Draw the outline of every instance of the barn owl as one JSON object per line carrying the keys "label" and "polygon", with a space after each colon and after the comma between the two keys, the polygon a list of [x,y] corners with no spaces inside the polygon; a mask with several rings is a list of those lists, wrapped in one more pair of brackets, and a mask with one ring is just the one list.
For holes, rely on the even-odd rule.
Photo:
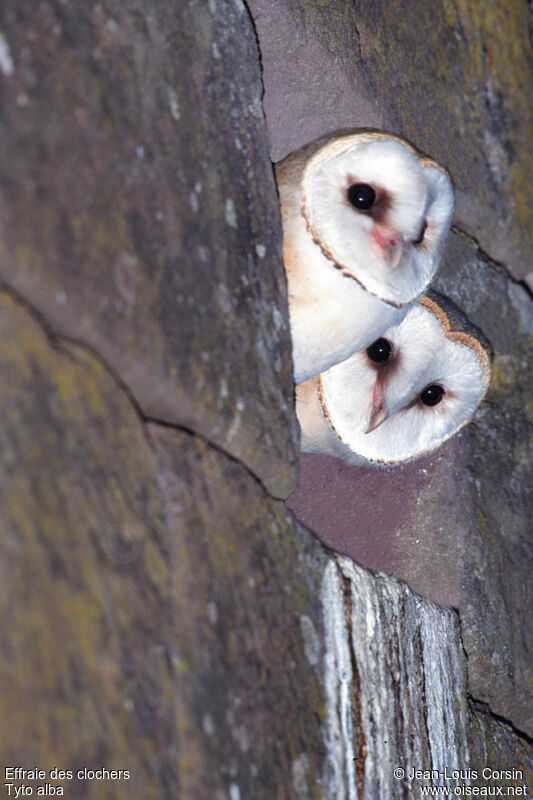
{"label": "barn owl", "polygon": [[453,302],[430,290],[428,295],[412,306],[399,324],[390,328],[366,349],[296,387],[296,409],[302,432],[301,450],[338,456],[353,464],[372,462],[378,464],[396,464],[414,459],[435,449],[468,422],[485,395],[490,380],[492,351],[483,334],[469,323]]}
{"label": "barn owl", "polygon": [[400,321],[408,308],[426,289],[435,272],[452,217],[454,201],[451,182],[445,170],[399,138],[379,132],[359,132],[324,138],[287,157],[276,166],[283,230],[283,257],[288,283],[295,380],[298,384],[370,345],[384,330]]}

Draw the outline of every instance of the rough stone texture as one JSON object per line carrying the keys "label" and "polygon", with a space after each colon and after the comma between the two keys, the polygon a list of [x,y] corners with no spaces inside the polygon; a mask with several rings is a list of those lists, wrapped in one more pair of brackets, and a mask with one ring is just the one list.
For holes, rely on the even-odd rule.
{"label": "rough stone texture", "polygon": [[162,522],[163,509],[155,479],[153,458],[134,407],[95,357],[79,349],[49,337],[21,304],[3,291],[0,296],[0,453],[0,544],[1,552],[0,611],[4,631],[0,664],[0,719],[3,765],[63,769],[101,768],[130,770],[131,780],[101,783],[85,781],[65,784],[65,797],[110,798],[175,796],[177,781],[176,744],[177,724],[170,698],[175,690],[176,674],[172,659],[169,550]]}
{"label": "rough stone texture", "polygon": [[[325,632],[326,741],[329,760],[324,778],[325,797],[340,799],[421,797],[421,787],[478,787],[478,792],[506,793],[507,787],[520,787],[519,796],[529,796],[533,778],[533,749],[530,743],[519,740],[511,729],[467,701],[466,666],[456,614],[414,595],[406,585],[382,575],[373,575],[342,556],[327,564],[322,586]],[[501,776],[502,768],[510,773]]]}
{"label": "rough stone texture", "polygon": [[[3,764],[48,769],[128,769],[130,781],[64,783],[65,796],[80,798],[164,798],[186,800],[343,800],[406,797],[406,784],[393,781],[393,769],[492,768],[523,770],[523,781],[533,782],[531,744],[481,706],[468,704],[464,658],[456,614],[415,596],[395,579],[373,575],[344,558],[336,559],[269,494],[286,495],[292,482],[295,423],[290,400],[290,365],[277,209],[258,98],[257,52],[248,18],[239,2],[96,4],[45,0],[3,4],[0,13],[0,194],[0,272],[7,285],[0,292],[0,608],[4,633],[0,666],[0,738]],[[485,523],[468,529],[476,566],[499,602],[525,603],[521,521],[525,501],[519,471],[501,486],[518,492],[517,512],[509,510],[503,542],[494,537],[500,500],[489,501],[490,483],[475,484],[477,449],[463,450],[474,478],[465,488],[465,508],[478,491]],[[504,359],[497,374],[504,410],[521,408],[512,388],[519,374],[513,361]],[[475,594],[464,627],[471,643],[493,634]],[[522,630],[517,616],[506,640],[517,679],[504,680],[505,698],[525,683],[516,660]],[[496,593],[502,561],[514,543],[518,579],[512,594]],[[425,505],[442,514],[441,483],[420,480]],[[479,454],[499,423],[500,406],[479,422]],[[522,294],[512,285],[509,294],[516,326],[529,324]],[[501,353],[514,352],[522,335],[501,329]],[[478,274],[498,293],[506,276],[490,267]],[[323,39],[331,49],[352,17],[339,4],[341,27]],[[511,427],[505,438],[518,452],[522,441]],[[494,565],[486,559],[488,543],[496,553]],[[469,651],[480,681],[487,678]]]}
{"label": "rough stone texture", "polygon": [[533,133],[533,105],[525,100],[531,93],[533,82],[533,54],[528,34],[528,8],[523,1],[478,3],[474,0],[440,1],[428,4],[421,0],[394,0],[383,14],[383,5],[355,0],[355,12],[367,88],[382,108],[387,124],[448,167],[456,188],[456,221],[463,229],[478,239],[484,250],[494,259],[504,264],[517,279],[531,274],[531,252],[533,244],[533,163],[530,157]]}
{"label": "rough stone texture", "polygon": [[481,3],[471,0],[425,2],[421,0],[396,0],[386,3],[343,0],[336,2],[334,15],[328,2],[312,3],[302,0],[250,0],[261,46],[265,88],[265,106],[275,162],[320,135],[345,127],[378,127],[405,137],[450,169],[457,193],[456,219],[464,230],[477,238],[486,252],[507,267],[515,277],[533,279],[530,260],[533,241],[533,164],[530,158],[533,126],[533,105],[528,101],[533,83],[533,56],[529,35],[528,5],[522,1]]}
{"label": "rough stone texture", "polygon": [[[94,354],[50,335],[24,305],[5,290],[0,297],[0,392],[1,580],[0,609],[6,632],[0,669],[0,712],[3,763],[48,769],[128,769],[131,779],[105,783],[106,798],[161,797],[197,800],[341,798],[404,798],[406,782],[394,778],[393,769],[483,769],[486,765],[524,771],[519,783],[533,782],[531,747],[485,713],[468,707],[464,659],[455,615],[413,595],[405,585],[356,567],[348,558],[334,560],[309,533],[294,523],[282,503],[268,498],[256,478],[240,464],[190,434],[143,422],[123,389]],[[68,797],[101,798],[101,781],[58,781]],[[462,782],[437,777],[414,784],[452,786]],[[513,785],[513,781],[499,780],[479,785]]]}
{"label": "rough stone texture", "polygon": [[144,426],[127,395],[93,354],[49,336],[22,304],[4,291],[0,296],[0,418],[1,554],[0,611],[5,632],[0,670],[0,733],[3,765],[48,769],[122,769],[131,772],[129,781],[65,781],[65,795],[86,798],[233,798],[238,786],[242,797],[290,798],[295,764],[306,764],[298,780],[305,785],[304,797],[314,797],[322,761],[321,630],[319,588],[326,557],[317,541],[293,523],[283,503],[268,498],[258,481],[237,462],[192,436],[155,425]]}
{"label": "rough stone texture", "polygon": [[[365,567],[394,575],[408,582],[414,591],[444,606],[459,607],[461,599],[461,571],[456,568],[460,558],[464,556],[463,535],[457,535],[461,522],[460,502],[445,508],[447,525],[443,526],[438,502],[433,516],[429,513],[426,498],[431,496],[433,482],[454,492],[468,453],[467,431],[462,431],[435,453],[415,462],[391,468],[372,469],[350,466],[337,458],[301,453],[298,486],[287,502],[299,520],[315,531],[326,544],[336,551],[346,554]],[[455,516],[456,523],[448,535],[448,526]]]}
{"label": "rough stone texture", "polygon": [[249,0],[248,5],[253,15],[260,46],[265,92],[263,101],[270,135],[272,159],[277,162],[286,155],[324,134],[341,128],[360,127],[384,127],[382,111],[367,92],[361,68],[360,45],[353,4],[348,0],[336,0],[334,15],[328,2],[303,2],[299,0],[283,0],[273,3],[268,0]]}
{"label": "rough stone texture", "polygon": [[285,497],[293,486],[295,436],[285,286],[280,256],[279,213],[263,118],[258,58],[252,25],[241,1],[176,3],[110,0],[94,4],[45,0],[39,2],[3,2],[0,11],[1,74],[0,119],[0,277],[30,300],[61,334],[81,340],[98,350],[134,394],[145,415],[192,428],[250,465],[271,492]]}
{"label": "rough stone texture", "polygon": [[532,363],[533,302],[525,289],[509,275],[526,278],[531,268],[533,107],[523,99],[533,90],[533,62],[528,35],[528,11],[525,3],[436,2],[338,3],[334,16],[328,3],[282,0],[274,6],[262,0],[251,0],[262,55],[267,121],[275,160],[323,133],[347,127],[378,126],[405,137],[449,168],[457,191],[456,232],[450,236],[435,286],[453,298],[488,335],[495,349],[495,376],[489,397],[475,417],[475,423],[428,459],[388,471],[351,468],[317,456],[304,456],[298,488],[288,504],[330,547],[350,555],[366,566],[385,570],[408,581],[416,591],[459,610],[465,646],[469,657],[469,692],[519,728],[533,736],[533,628],[526,612],[533,602],[531,524],[533,513],[531,451],[532,440]]}
{"label": "rough stone texture", "polygon": [[[267,499],[260,485],[242,466],[190,436],[151,426],[150,433],[157,450],[158,476],[167,510],[167,522],[172,553],[173,612],[179,691],[176,711],[179,721],[179,772],[183,797],[200,800],[212,798],[318,798],[324,749],[322,741],[323,701],[321,653],[320,581],[327,559],[318,542],[292,521],[282,502]],[[294,783],[302,786],[295,792]]]}
{"label": "rough stone texture", "polygon": [[433,506],[427,491],[420,506],[429,505],[434,526],[440,514],[446,537],[460,542],[457,562],[450,561],[450,571],[460,564],[461,582],[460,607],[464,642],[469,659],[470,690],[475,697],[488,703],[499,714],[511,720],[519,728],[533,735],[533,626],[525,609],[533,607],[533,544],[531,539],[533,503],[533,300],[521,286],[509,282],[503,270],[485,260],[472,242],[459,235],[449,239],[436,286],[461,303],[468,316],[486,332],[495,348],[494,376],[488,397],[468,431],[469,446],[464,464],[454,471],[452,458],[445,459],[454,475],[459,508],[450,509],[447,490],[436,491]]}

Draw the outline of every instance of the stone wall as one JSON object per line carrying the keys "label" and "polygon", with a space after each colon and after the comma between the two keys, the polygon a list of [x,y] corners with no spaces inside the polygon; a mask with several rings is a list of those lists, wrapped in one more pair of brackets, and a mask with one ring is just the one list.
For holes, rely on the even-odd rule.
{"label": "stone wall", "polygon": [[[484,287],[507,288],[517,330],[501,324],[500,376],[460,468],[470,470],[466,508],[480,508],[469,531],[480,589],[469,608],[441,609],[393,578],[373,574],[326,549],[313,534],[297,523],[283,501],[296,485],[298,430],[293,407],[290,348],[277,200],[263,111],[259,40],[267,92],[268,49],[263,43],[258,7],[255,24],[241,0],[180,3],[106,0],[90,6],[77,0],[7,1],[0,8],[0,415],[0,606],[4,630],[0,677],[1,760],[6,767],[73,770],[73,779],[50,780],[72,798],[183,798],[188,800],[413,797],[425,780],[408,778],[410,769],[521,769],[511,780],[493,779],[493,785],[533,785],[532,750],[519,709],[528,692],[523,615],[515,611],[527,593],[525,407],[520,406],[516,352],[530,311],[522,290],[471,241],[458,234],[452,244],[481,262]],[[350,46],[361,39],[362,10],[338,3],[339,27],[327,4],[279,4],[278,32],[286,35],[285,14],[307,27],[349,83],[367,56]],[[500,707],[493,703],[484,659],[489,645],[507,670]],[[421,490],[433,528],[450,499],[428,481]],[[129,779],[88,780],[78,771],[129,770]],[[453,248],[441,277],[451,294],[458,284]],[[467,311],[491,317],[490,306],[471,289]],[[478,664],[468,651],[468,678],[463,642],[481,641]],[[516,486],[518,502],[503,508],[493,482],[502,494]],[[380,108],[385,104],[389,79],[375,68],[373,80],[381,81]],[[495,436],[493,420],[512,413],[503,437]],[[514,472],[502,476],[500,447]],[[35,788],[47,780],[13,780]],[[516,581],[507,583],[510,555]],[[443,156],[430,139],[425,150]],[[377,51],[381,39],[368,28]],[[310,86],[300,83],[302,103]],[[324,73],[318,61],[310,77]],[[491,599],[483,613],[482,591]],[[441,21],[441,36],[452,35]]]}

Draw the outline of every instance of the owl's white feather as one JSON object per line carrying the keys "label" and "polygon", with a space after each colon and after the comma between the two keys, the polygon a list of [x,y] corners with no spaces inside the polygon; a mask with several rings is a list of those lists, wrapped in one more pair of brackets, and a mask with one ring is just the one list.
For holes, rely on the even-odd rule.
{"label": "owl's white feather", "polygon": [[[436,164],[422,157],[408,143],[383,133],[359,132],[315,143],[288,157],[276,167],[280,197],[283,228],[283,256],[288,282],[295,380],[299,383],[366,347],[387,328],[400,322],[409,306],[424,292],[436,270],[453,211],[453,190],[447,173]],[[349,188],[360,183],[375,190],[376,201],[371,209],[360,211],[348,199]]]}
{"label": "owl's white feather", "polygon": [[[433,293],[411,307],[402,321],[384,332],[382,337],[391,345],[391,355],[386,363],[374,364],[365,349],[296,388],[297,413],[302,431],[302,450],[341,457],[351,463],[395,464],[411,460],[435,449],[468,422],[485,394],[490,380],[490,348],[481,333],[468,324],[451,302]],[[423,405],[421,397],[429,385],[443,388],[441,400],[434,406]]]}

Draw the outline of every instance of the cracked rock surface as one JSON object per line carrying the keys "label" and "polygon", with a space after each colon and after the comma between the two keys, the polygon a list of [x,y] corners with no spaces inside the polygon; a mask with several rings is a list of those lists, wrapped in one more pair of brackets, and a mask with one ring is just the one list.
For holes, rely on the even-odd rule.
{"label": "cracked rock surface", "polygon": [[274,495],[287,496],[294,484],[296,430],[292,410],[292,376],[283,269],[280,261],[279,212],[263,117],[258,57],[252,27],[244,5],[195,2],[157,7],[151,15],[140,0],[126,6],[118,0],[86,6],[45,0],[35,9],[34,3],[2,3],[0,26],[5,57],[0,114],[2,145],[0,156],[0,277],[39,309],[57,332],[95,347],[133,393],[145,415],[196,430],[248,464]]}
{"label": "cracked rock surface", "polygon": [[[440,287],[453,295],[460,277],[472,317],[486,327],[501,355],[495,401],[432,477],[420,473],[420,497],[432,500],[432,536],[449,497],[443,474],[469,474],[445,547],[475,504],[484,516],[457,537],[465,568],[452,576],[452,560],[443,560],[443,592],[470,593],[471,608],[458,612],[438,607],[394,578],[368,571],[328,550],[295,520],[282,501],[294,485],[297,427],[292,404],[291,365],[277,203],[260,100],[259,54],[248,10],[239,2],[143,3],[9,0],[0,8],[0,503],[0,614],[4,628],[0,664],[0,736],[4,764],[40,768],[129,770],[129,779],[60,781],[65,795],[89,800],[138,798],[180,800],[372,800],[415,796],[421,785],[457,786],[441,769],[513,769],[513,779],[481,781],[486,786],[533,785],[531,741],[492,712],[517,718],[528,678],[521,655],[527,647],[525,620],[517,611],[505,633],[493,627],[503,608],[515,610],[527,601],[527,549],[522,531],[528,465],[515,469],[527,427],[528,395],[516,396],[521,373],[512,357],[527,332],[529,307],[522,291],[460,235],[452,239]],[[312,28],[330,53],[346,30],[345,66],[358,36],[350,8],[339,3],[341,27],[328,34],[320,16]],[[475,293],[478,285],[508,298],[512,327],[497,322],[491,305]],[[493,644],[492,671],[503,687],[497,696],[484,660]],[[501,496],[511,492],[518,500],[500,517]],[[510,474],[490,493],[503,458]],[[412,769],[436,770],[435,778],[409,779]],[[496,440],[502,415],[510,414],[504,440]],[[479,464],[488,440],[495,462]],[[511,560],[516,583],[509,583],[504,561]],[[486,604],[476,592],[478,583],[491,593]],[[471,682],[482,688],[472,701]]]}

